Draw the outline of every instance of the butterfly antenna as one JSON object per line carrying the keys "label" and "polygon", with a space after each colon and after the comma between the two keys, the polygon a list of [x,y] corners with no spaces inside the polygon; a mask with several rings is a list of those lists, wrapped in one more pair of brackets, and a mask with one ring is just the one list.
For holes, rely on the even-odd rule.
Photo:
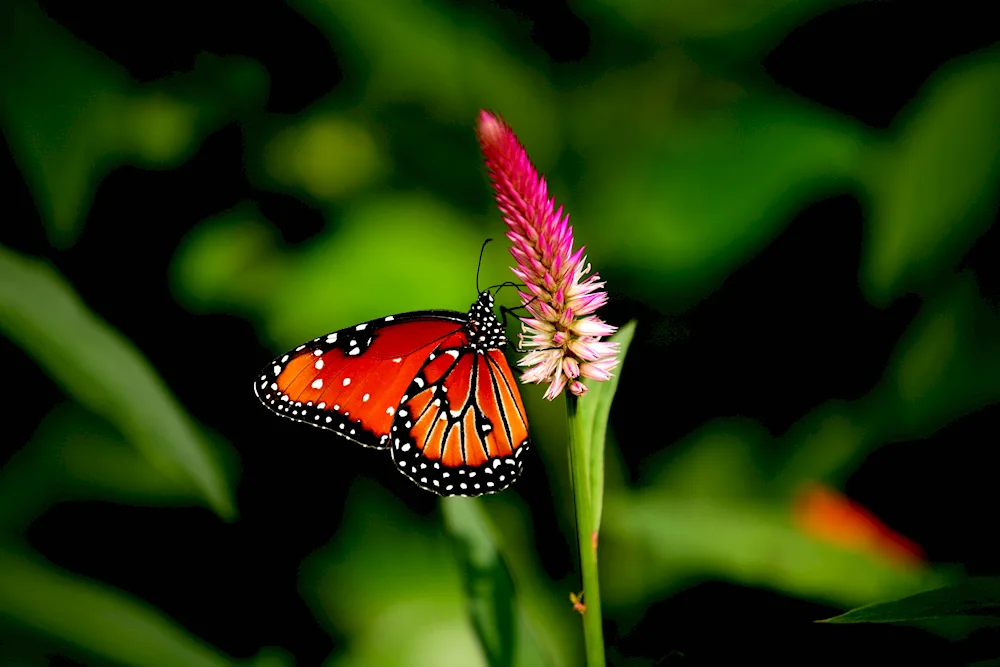
{"label": "butterfly antenna", "polygon": [[476,281],[476,290],[478,295],[480,293],[479,286],[479,277],[482,261],[483,256],[486,245],[494,239],[488,237],[482,244],[479,258],[479,262],[477,266]]}
{"label": "butterfly antenna", "polygon": [[506,281],[506,282],[496,285],[491,286],[487,289],[491,290],[495,288],[496,291],[493,293],[498,294],[499,290],[505,287],[509,287],[520,288],[526,287],[526,285],[522,283],[517,283],[510,281]]}

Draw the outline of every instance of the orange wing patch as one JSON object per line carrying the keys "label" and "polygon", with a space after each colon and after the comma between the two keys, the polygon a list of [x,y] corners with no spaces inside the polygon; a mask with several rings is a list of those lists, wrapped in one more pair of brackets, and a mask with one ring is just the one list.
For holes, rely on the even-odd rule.
{"label": "orange wing patch", "polygon": [[499,350],[492,350],[487,353],[486,359],[494,372],[484,375],[489,378],[489,386],[484,379],[480,381],[477,396],[482,403],[492,399],[495,403],[494,413],[503,417],[502,423],[496,425],[488,440],[491,456],[506,456],[514,452],[528,440],[529,434],[525,409],[515,380],[506,359]]}
{"label": "orange wing patch", "polygon": [[320,337],[275,360],[261,372],[255,389],[262,403],[281,416],[331,430],[368,447],[388,447],[390,430],[401,399],[411,380],[421,369],[434,347],[444,342],[459,343],[464,340],[461,324],[443,319],[416,318],[396,323],[389,321],[370,322]]}
{"label": "orange wing patch", "polygon": [[392,452],[394,461],[407,476],[424,488],[443,495],[476,495],[499,492],[511,484],[521,472],[521,455],[529,448],[527,422],[519,393],[506,359],[499,350],[478,351],[470,347],[447,348],[442,345],[435,350],[408,388],[392,426]]}

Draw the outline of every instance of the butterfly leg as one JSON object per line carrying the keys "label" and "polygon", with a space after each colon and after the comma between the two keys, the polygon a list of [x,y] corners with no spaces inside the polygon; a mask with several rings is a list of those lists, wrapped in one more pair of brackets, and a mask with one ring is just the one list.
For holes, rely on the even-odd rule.
{"label": "butterfly leg", "polygon": [[[536,297],[527,303],[519,307],[511,308],[500,306],[500,308],[502,319],[502,325],[505,331],[506,329],[506,317],[508,313],[514,314],[515,311],[524,309],[538,298]],[[514,345],[512,341],[508,340],[508,346],[509,344],[516,353],[523,354],[532,351],[523,349],[518,345]],[[561,348],[545,348],[541,350],[533,350],[535,351],[545,351],[559,349]],[[523,334],[519,334],[520,339]]]}
{"label": "butterfly leg", "polygon": [[[500,308],[503,329],[506,331],[507,325],[507,314],[509,313],[516,316],[514,311],[526,309],[531,303],[537,299],[535,296],[532,300],[521,306],[513,308],[509,308],[501,305]],[[523,354],[529,351],[522,349],[520,346],[513,346],[513,348],[518,354]],[[508,345],[513,345],[513,341],[508,341]]]}

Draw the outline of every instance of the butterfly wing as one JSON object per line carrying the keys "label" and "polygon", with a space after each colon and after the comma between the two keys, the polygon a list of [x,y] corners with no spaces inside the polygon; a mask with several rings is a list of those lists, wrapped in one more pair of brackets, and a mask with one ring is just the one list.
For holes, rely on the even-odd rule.
{"label": "butterfly wing", "polygon": [[473,496],[501,491],[514,482],[521,472],[524,452],[529,448],[528,426],[523,404],[507,360],[499,349],[477,350],[469,346],[450,346],[454,339],[446,339],[437,344],[407,388],[393,421],[390,437],[393,460],[401,471],[422,488],[443,495],[460,495]]}
{"label": "butterfly wing", "polygon": [[333,431],[365,447],[388,448],[390,429],[402,397],[437,346],[461,345],[467,340],[463,328],[468,316],[455,311],[420,311],[391,316],[367,322],[316,338],[275,359],[259,373],[254,385],[256,395],[265,406],[280,416]]}

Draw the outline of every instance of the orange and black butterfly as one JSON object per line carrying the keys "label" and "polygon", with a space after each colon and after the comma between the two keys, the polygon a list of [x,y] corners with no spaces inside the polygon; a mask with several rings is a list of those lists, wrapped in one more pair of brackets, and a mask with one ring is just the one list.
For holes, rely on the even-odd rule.
{"label": "orange and black butterfly", "polygon": [[396,467],[422,488],[441,495],[475,496],[505,490],[520,474],[530,442],[524,406],[503,349],[507,342],[502,325],[493,311],[494,299],[488,290],[482,292],[467,313],[443,310],[418,311],[383,317],[318,337],[275,359],[260,372],[253,388],[261,402],[278,415],[332,431],[363,446],[390,450]]}

